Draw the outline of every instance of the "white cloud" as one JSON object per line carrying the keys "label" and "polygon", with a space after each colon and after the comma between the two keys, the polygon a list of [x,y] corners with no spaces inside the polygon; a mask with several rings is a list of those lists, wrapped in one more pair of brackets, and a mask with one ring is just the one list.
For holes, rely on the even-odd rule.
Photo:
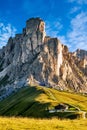
{"label": "white cloud", "polygon": [[78,48],[87,50],[87,12],[84,11],[86,11],[85,9],[87,5],[87,0],[67,0],[70,4],[71,2],[73,6],[70,10],[69,15],[71,19],[70,23],[70,27],[68,31],[67,29],[67,33],[65,37],[65,38],[70,45],[70,50],[72,50],[72,51]]}
{"label": "white cloud", "polygon": [[81,6],[76,6],[72,8],[71,9],[69,14],[77,13],[81,8]]}
{"label": "white cloud", "polygon": [[83,13],[78,14],[76,17],[71,20],[71,29],[68,31],[67,36],[68,43],[71,45],[71,50],[74,50],[78,48],[85,49],[87,50],[87,13],[83,12],[85,13],[81,12]]}
{"label": "white cloud", "polygon": [[47,36],[56,37],[62,42],[60,43],[67,45],[70,49],[71,47],[71,46],[68,41],[67,38],[67,36],[60,35],[60,32],[63,28],[63,24],[61,24],[61,20],[59,19],[54,20],[56,19],[51,17],[52,20],[53,18],[53,21],[49,20],[50,21],[46,21],[46,34]]}
{"label": "white cloud", "polygon": [[0,22],[0,48],[3,46],[5,46],[10,36],[14,37],[13,36],[15,35],[16,31],[15,27],[14,27],[10,24],[5,25],[4,23]]}
{"label": "white cloud", "polygon": [[58,38],[61,42],[63,44],[68,46],[68,48],[71,48],[72,47],[69,43],[66,37],[67,36],[60,36],[59,34]]}
{"label": "white cloud", "polygon": [[[58,37],[58,35],[60,31],[63,27],[63,26],[60,21],[61,20],[57,19],[55,21],[55,19],[52,21],[48,20],[50,21],[46,21],[46,34],[52,37]],[[53,19],[53,18],[52,17],[52,19]]]}
{"label": "white cloud", "polygon": [[[73,18],[72,18],[70,22],[70,27],[68,31],[67,29],[67,34],[63,35],[65,36],[58,34],[60,33],[56,33],[58,38],[59,38],[61,42],[69,47],[70,51],[74,51],[79,48],[82,49],[87,50],[87,13],[86,12],[82,12],[78,14]],[[53,31],[55,32],[54,29]],[[50,31],[49,32],[50,34]]]}

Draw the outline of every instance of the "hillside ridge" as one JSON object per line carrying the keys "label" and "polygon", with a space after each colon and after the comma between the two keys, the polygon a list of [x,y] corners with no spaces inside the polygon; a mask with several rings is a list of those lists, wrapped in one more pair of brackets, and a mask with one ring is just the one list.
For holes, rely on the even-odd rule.
{"label": "hillside ridge", "polygon": [[[24,88],[23,88],[17,92],[15,93],[14,93],[5,99],[1,101],[0,102],[0,116],[7,116],[14,117],[12,116],[19,117],[24,117],[41,118],[53,118],[51,117],[66,118],[73,119],[83,117],[84,119],[83,115],[85,112],[85,117],[87,117],[87,103],[86,101],[87,97],[80,94],[76,94],[62,91],[61,93],[60,91],[50,88],[48,88],[40,86],[28,86]],[[67,109],[65,108],[62,109],[61,104],[63,107],[67,107]],[[59,106],[60,108],[58,108]]]}

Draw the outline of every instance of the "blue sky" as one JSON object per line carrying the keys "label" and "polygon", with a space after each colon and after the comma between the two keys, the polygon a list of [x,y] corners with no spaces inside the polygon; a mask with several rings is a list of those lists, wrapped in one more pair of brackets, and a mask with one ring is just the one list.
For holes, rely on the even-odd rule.
{"label": "blue sky", "polygon": [[62,43],[67,45],[72,52],[78,48],[79,48],[87,50],[87,0],[0,0],[0,48],[5,45],[6,45],[7,42],[9,37],[15,35],[15,33],[20,33],[22,32],[22,28],[26,26],[25,25],[26,20],[32,17],[40,17],[45,21],[46,25],[46,34],[52,37],[58,37],[61,41]]}

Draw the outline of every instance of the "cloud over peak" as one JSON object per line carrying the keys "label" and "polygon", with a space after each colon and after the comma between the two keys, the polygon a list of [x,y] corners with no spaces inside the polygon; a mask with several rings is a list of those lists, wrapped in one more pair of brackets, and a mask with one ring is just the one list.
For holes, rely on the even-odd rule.
{"label": "cloud over peak", "polygon": [[73,46],[75,50],[75,48],[80,48],[84,49],[87,48],[87,13],[83,12],[80,13],[71,20],[71,26],[70,30],[67,34],[67,39],[70,39],[68,40],[71,45],[72,43],[72,48]]}
{"label": "cloud over peak", "polygon": [[10,36],[14,37],[12,36],[14,36],[16,32],[16,28],[14,27],[10,24],[5,24],[2,22],[0,22],[0,48],[3,46],[5,46]]}

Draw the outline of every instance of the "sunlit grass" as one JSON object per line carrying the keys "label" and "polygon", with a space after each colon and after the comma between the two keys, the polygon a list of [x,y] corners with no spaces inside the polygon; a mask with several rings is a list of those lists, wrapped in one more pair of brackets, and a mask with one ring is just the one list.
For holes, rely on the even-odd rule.
{"label": "sunlit grass", "polygon": [[49,89],[50,91],[55,97],[57,101],[57,102],[62,103],[60,102],[66,103],[77,106],[78,107],[82,110],[87,111],[87,106],[86,108],[87,104],[87,96],[84,96],[80,94],[71,93],[67,92],[62,92],[64,91],[61,92],[54,89]]}
{"label": "sunlit grass", "polygon": [[[40,86],[34,86],[32,87],[26,87],[13,94],[7,98],[0,102],[0,115],[2,115],[0,118],[0,130],[86,130],[87,128],[87,119],[83,119],[76,117],[78,118],[73,120],[67,119],[65,119],[66,116],[70,114],[71,113],[60,113],[64,117],[61,121],[61,117],[59,120],[59,116],[58,113],[52,113],[52,116],[47,110],[46,112],[46,108],[50,109],[54,107],[56,105],[60,103],[64,103],[75,106],[79,107],[82,111],[86,111],[87,113],[87,96],[84,96],[80,94],[70,93],[68,92],[58,91],[54,89],[42,87]],[[78,112],[80,116],[81,113],[82,112]],[[7,117],[2,117],[4,116],[9,116]],[[22,117],[24,116],[25,118]],[[72,114],[71,116],[73,116]]]}
{"label": "sunlit grass", "polygon": [[80,119],[72,120],[61,120],[56,118],[48,119],[37,119],[31,118],[33,119],[27,118],[19,118],[11,117],[13,118],[0,117],[0,130],[87,130],[87,119],[82,119],[78,120]]}
{"label": "sunlit grass", "polygon": [[[28,117],[43,118],[57,117],[61,116],[60,113],[57,113],[51,114],[46,110],[54,109],[54,107],[60,103],[65,103],[69,105],[72,105],[78,107],[83,111],[86,111],[87,113],[87,97],[80,94],[78,94],[60,91],[54,90],[56,89],[49,88],[38,86],[29,86],[31,87],[27,87],[23,88],[16,93],[13,94],[7,98],[0,102],[0,115],[3,116],[19,116]],[[68,113],[62,113],[62,116],[65,117],[70,114]],[[74,113],[70,113],[71,117]],[[79,114],[78,111],[77,114]],[[73,109],[75,110],[74,107]]]}

